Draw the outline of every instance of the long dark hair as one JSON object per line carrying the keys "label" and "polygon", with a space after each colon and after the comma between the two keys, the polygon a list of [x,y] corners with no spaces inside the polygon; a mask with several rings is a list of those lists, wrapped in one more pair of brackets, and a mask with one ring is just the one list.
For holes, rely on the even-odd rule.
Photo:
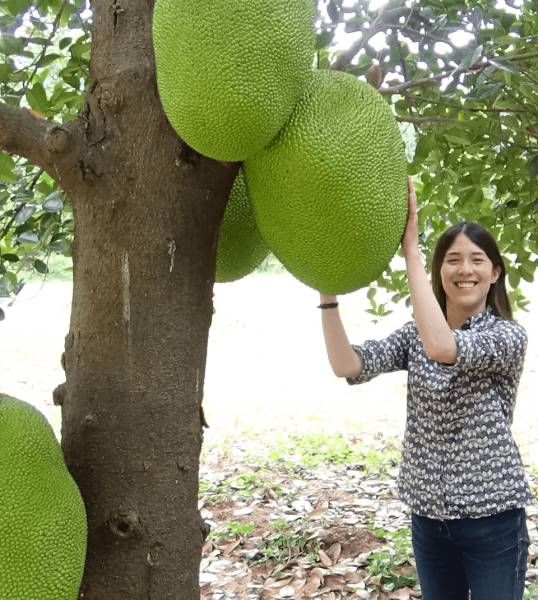
{"label": "long dark hair", "polygon": [[491,233],[478,223],[463,221],[452,226],[443,233],[437,242],[432,259],[432,288],[446,318],[446,294],[442,286],[441,269],[445,256],[455,239],[460,233],[464,234],[487,255],[493,264],[493,268],[498,268],[500,274],[496,282],[490,286],[486,300],[486,306],[491,307],[493,313],[506,319],[512,319],[512,310],[505,286],[506,267],[496,242]]}

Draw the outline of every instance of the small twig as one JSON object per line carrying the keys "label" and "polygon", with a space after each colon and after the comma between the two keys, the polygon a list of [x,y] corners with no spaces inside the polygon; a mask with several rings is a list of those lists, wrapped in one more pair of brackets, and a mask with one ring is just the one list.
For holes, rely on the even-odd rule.
{"label": "small twig", "polygon": [[[443,72],[433,76],[421,79],[407,81],[401,84],[380,89],[379,92],[385,95],[394,94],[398,94],[405,90],[415,87],[421,87],[449,77],[453,77],[465,72],[476,69],[468,68],[462,68],[461,66],[449,71],[443,71]],[[485,68],[481,66],[479,70]]]}
{"label": "small twig", "polygon": [[406,122],[414,124],[419,126],[422,125],[436,124],[455,125],[460,125],[462,122],[455,119],[453,119],[442,117],[434,117],[436,116],[428,117],[418,117],[410,116],[406,117],[400,116],[396,116],[396,121],[401,122]]}

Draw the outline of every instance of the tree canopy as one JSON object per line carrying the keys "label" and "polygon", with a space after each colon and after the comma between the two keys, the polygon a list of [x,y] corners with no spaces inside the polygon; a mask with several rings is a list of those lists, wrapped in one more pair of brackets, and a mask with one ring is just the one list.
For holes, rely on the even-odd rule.
{"label": "tree canopy", "polygon": [[[522,307],[526,302],[517,289],[521,280],[532,281],[537,264],[538,238],[538,1],[450,0],[391,1],[382,4],[365,0],[321,0],[318,4],[317,67],[344,70],[369,81],[391,102],[409,146],[409,173],[415,177],[421,203],[420,210],[424,250],[428,257],[436,237],[449,224],[461,219],[478,220],[493,231],[509,261],[509,280],[515,302]],[[12,106],[25,107],[41,118],[64,123],[85,112],[85,92],[91,84],[90,73],[92,13],[80,0],[0,0],[0,95],[3,105],[0,111],[0,129],[11,121],[9,130],[13,132]],[[55,180],[28,160],[9,153],[9,134],[4,132],[2,142],[7,151],[0,154],[0,296],[15,293],[28,267],[45,275],[52,252],[69,255],[73,228],[72,208]],[[406,297],[406,273],[393,267],[377,283],[394,293],[393,301]],[[374,288],[370,294],[373,313],[384,314],[385,305],[375,303]],[[122,11],[116,2],[114,10]]]}

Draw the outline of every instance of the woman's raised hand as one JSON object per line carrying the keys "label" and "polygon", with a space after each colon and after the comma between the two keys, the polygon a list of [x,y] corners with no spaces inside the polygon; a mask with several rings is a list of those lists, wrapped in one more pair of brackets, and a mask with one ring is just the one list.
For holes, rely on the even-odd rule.
{"label": "woman's raised hand", "polygon": [[408,256],[409,253],[418,250],[418,227],[417,204],[416,194],[411,177],[408,177],[408,216],[406,226],[401,244],[404,256]]}

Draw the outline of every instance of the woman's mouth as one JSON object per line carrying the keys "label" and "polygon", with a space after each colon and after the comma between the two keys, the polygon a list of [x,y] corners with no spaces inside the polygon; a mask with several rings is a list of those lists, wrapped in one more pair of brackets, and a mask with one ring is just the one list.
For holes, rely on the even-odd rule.
{"label": "woman's mouth", "polygon": [[460,288],[461,289],[466,289],[474,287],[477,283],[476,281],[458,281],[456,282],[455,283],[456,287]]}

